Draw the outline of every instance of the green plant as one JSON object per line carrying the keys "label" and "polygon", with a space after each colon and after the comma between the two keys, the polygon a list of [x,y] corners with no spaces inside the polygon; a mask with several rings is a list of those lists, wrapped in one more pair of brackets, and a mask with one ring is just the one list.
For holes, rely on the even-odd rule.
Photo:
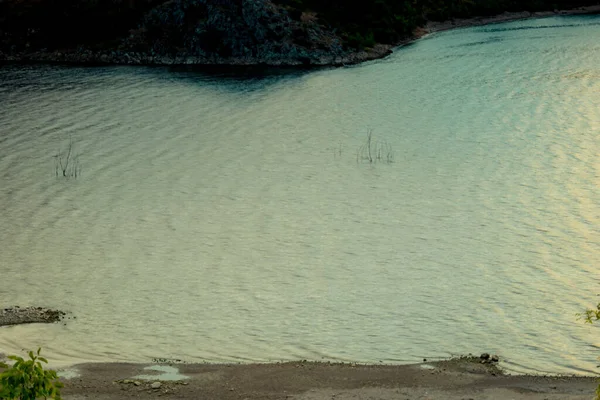
{"label": "green plant", "polygon": [[43,398],[61,400],[60,389],[64,386],[58,380],[56,372],[52,370],[44,370],[42,363],[48,363],[46,359],[40,356],[41,348],[39,348],[36,353],[29,351],[29,360],[16,356],[7,357],[15,363],[11,366],[1,363],[0,366],[6,369],[0,375],[0,399],[15,400],[33,400]]}
{"label": "green plant", "polygon": [[583,317],[584,321],[587,323],[592,324],[595,322],[600,320],[600,302],[596,307],[596,309],[587,309],[584,314],[578,314],[578,316]]}
{"label": "green plant", "polygon": [[[578,317],[583,319],[586,323],[592,324],[595,322],[600,321],[600,303],[598,303],[595,309],[588,309],[582,314],[577,314]],[[596,395],[594,400],[600,400],[600,383],[597,388],[595,393]]]}

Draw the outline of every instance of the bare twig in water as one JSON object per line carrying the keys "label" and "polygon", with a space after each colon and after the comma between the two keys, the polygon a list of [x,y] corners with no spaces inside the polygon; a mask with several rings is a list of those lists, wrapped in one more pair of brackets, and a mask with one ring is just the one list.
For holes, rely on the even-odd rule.
{"label": "bare twig in water", "polygon": [[337,158],[341,158],[343,150],[342,144],[340,142],[338,147],[333,149],[333,153],[334,159]]}
{"label": "bare twig in water", "polygon": [[55,174],[58,178],[58,176],[62,176],[66,178],[78,178],[81,173],[81,169],[78,156],[74,155],[74,147],[73,143],[72,136],[69,136],[69,141],[66,153],[60,148],[55,156]]}
{"label": "bare twig in water", "polygon": [[389,164],[394,161],[394,152],[391,145],[387,142],[380,142],[373,140],[372,130],[367,131],[367,138],[365,143],[360,146],[357,152],[357,163],[361,162],[367,162],[371,164],[378,162],[384,162]]}

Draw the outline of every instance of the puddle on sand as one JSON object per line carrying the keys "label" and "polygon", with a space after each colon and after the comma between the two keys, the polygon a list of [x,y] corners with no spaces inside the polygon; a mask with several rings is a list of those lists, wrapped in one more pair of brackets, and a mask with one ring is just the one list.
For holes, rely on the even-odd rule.
{"label": "puddle on sand", "polygon": [[59,378],[67,379],[71,379],[76,378],[81,376],[81,375],[77,370],[73,369],[64,369],[66,370],[61,370],[57,371],[57,374]]}
{"label": "puddle on sand", "polygon": [[189,379],[189,377],[181,374],[180,373],[178,368],[170,366],[162,366],[158,365],[154,366],[145,367],[144,370],[161,372],[161,374],[147,374],[134,376],[133,379],[149,380],[160,381],[178,381],[182,380]]}

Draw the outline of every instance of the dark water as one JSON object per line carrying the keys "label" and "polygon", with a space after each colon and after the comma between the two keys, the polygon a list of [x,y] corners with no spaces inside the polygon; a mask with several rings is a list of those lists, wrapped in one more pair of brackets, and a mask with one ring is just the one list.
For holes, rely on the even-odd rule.
{"label": "dark water", "polygon": [[[600,256],[600,18],[590,16],[542,19],[452,31],[435,35],[400,50],[387,59],[351,68],[302,72],[201,72],[184,69],[112,67],[83,69],[52,66],[5,66],[0,69],[0,305],[45,305],[72,311],[78,317],[64,325],[33,325],[0,329],[0,351],[17,352],[42,345],[49,358],[61,363],[176,358],[191,361],[243,362],[299,359],[399,363],[469,352],[498,352],[512,371],[567,373],[594,372],[600,343],[597,329],[578,322],[574,314],[597,301]],[[73,146],[70,161],[80,175],[75,179],[56,178],[57,159],[66,157],[69,141]],[[372,130],[372,164],[365,162],[367,131]]]}

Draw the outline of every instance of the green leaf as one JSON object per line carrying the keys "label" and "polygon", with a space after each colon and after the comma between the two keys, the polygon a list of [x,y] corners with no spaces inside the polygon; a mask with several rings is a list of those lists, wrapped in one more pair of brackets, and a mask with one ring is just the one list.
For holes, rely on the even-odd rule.
{"label": "green leaf", "polygon": [[26,361],[19,357],[15,356],[9,356],[9,359],[16,361],[12,367],[2,363],[7,369],[0,374],[0,399],[23,400],[35,400],[40,398],[60,400],[60,390],[63,386],[59,380],[55,371],[43,369],[42,362],[48,363],[47,359],[38,356],[41,352],[41,348],[38,348],[36,356],[32,351],[29,352],[30,360]]}

